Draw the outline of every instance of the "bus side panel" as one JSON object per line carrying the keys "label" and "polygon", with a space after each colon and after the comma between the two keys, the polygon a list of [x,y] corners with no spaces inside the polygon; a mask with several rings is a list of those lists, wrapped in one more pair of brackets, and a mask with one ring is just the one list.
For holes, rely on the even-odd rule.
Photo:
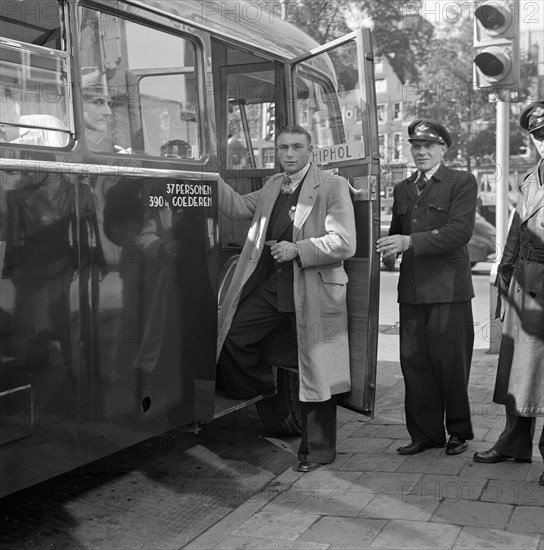
{"label": "bus side panel", "polygon": [[[133,177],[70,175],[39,171],[1,172],[7,193],[2,232],[2,278],[0,282],[1,343],[0,394],[0,466],[2,483],[0,495],[9,494],[173,428],[199,420],[210,420],[213,415],[217,299],[216,184],[186,180],[148,180]],[[164,256],[156,243],[176,243],[176,257]],[[162,219],[163,225],[149,223]]]}
{"label": "bus side panel", "polygon": [[217,301],[215,283],[217,276],[217,248],[214,240],[216,212],[215,184],[181,179],[164,179],[119,178],[115,182],[99,176],[96,186],[98,228],[104,259],[104,275],[98,268],[98,294],[90,299],[91,325],[97,322],[99,343],[89,355],[90,397],[102,396],[98,408],[102,415],[88,426],[92,460],[103,454],[102,443],[108,452],[128,445],[135,436],[139,440],[194,421],[209,419],[213,413]]}
{"label": "bus side panel", "polygon": [[79,289],[82,278],[76,277],[77,245],[76,183],[74,178],[63,174],[19,169],[2,171],[2,210],[0,308],[1,349],[0,360],[0,495],[11,493],[81,464],[84,459],[84,449],[79,445],[78,422],[81,415],[79,396],[80,387],[79,348],[84,343],[81,337]]}

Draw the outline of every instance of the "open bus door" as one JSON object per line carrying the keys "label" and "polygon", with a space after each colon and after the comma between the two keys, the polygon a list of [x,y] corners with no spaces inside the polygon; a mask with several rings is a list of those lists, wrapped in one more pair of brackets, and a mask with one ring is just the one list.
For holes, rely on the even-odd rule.
{"label": "open bus door", "polygon": [[[287,65],[286,79],[289,91],[288,122],[301,125],[310,131],[314,148],[313,162],[325,168],[334,170],[350,182],[356,219],[357,245],[355,256],[344,264],[349,277],[347,298],[348,302],[350,354],[352,390],[340,397],[339,403],[345,407],[372,417],[374,412],[376,380],[379,292],[379,260],[374,244],[379,235],[380,222],[379,185],[379,156],[373,58],[371,36],[369,29],[360,29],[291,60]],[[333,82],[330,77],[332,66],[338,79]]]}

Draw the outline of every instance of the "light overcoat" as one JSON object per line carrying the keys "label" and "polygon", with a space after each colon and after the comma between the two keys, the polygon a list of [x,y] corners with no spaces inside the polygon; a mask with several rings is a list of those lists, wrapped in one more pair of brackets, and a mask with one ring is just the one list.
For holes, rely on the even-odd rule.
{"label": "light overcoat", "polygon": [[[303,181],[296,208],[293,213],[293,240],[298,250],[298,261],[294,261],[294,295],[297,335],[300,390],[300,401],[317,402],[329,400],[331,395],[350,391],[350,380],[346,290],[348,278],[342,261],[354,255],[356,246],[355,218],[347,181],[341,177],[312,165]],[[271,250],[264,244],[271,212],[280,192],[283,175],[277,174],[268,179],[261,190],[244,197],[238,195],[226,184],[220,182],[219,210],[228,217],[243,219],[244,204],[248,211],[254,210],[251,226],[232,280],[220,310],[217,352],[218,357],[229,330],[244,286],[255,269],[262,252]]]}
{"label": "light overcoat", "polygon": [[[539,182],[538,167],[535,167],[524,179],[520,187],[515,214],[510,228],[500,266],[513,266],[513,273],[508,292],[508,300],[502,328],[502,337],[494,396],[494,401],[506,405],[508,411],[519,416],[544,416],[544,186],[544,182]],[[535,255],[534,259],[526,258],[528,249]]]}

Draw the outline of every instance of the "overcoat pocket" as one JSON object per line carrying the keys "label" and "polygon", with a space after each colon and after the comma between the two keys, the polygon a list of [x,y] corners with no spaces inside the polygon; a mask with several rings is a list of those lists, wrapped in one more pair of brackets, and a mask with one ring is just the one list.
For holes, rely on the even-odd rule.
{"label": "overcoat pocket", "polygon": [[340,315],[345,312],[346,293],[348,278],[347,274],[343,268],[334,268],[336,269],[319,270],[320,283],[320,312],[321,316],[335,316]]}

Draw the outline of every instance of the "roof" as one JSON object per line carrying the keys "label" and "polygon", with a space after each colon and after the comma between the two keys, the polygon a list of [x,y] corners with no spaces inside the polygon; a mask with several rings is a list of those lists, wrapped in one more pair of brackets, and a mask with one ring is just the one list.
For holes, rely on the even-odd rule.
{"label": "roof", "polygon": [[282,20],[276,4],[268,3],[247,2],[240,0],[223,0],[214,2],[194,0],[142,0],[138,2],[176,16],[185,22],[194,26],[198,26],[218,35],[229,38],[236,42],[246,44],[256,48],[270,52],[282,58],[293,58],[319,46],[317,42],[294,25],[286,21]]}

